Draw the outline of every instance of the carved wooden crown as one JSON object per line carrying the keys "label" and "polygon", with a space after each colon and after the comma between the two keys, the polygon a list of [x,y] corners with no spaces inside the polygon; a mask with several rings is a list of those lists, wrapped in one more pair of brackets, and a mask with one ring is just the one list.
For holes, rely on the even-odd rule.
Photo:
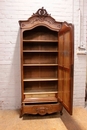
{"label": "carved wooden crown", "polygon": [[39,9],[38,10],[35,14],[34,12],[32,16],[49,16],[51,15],[47,13],[46,9],[44,9],[43,7]]}
{"label": "carved wooden crown", "polygon": [[63,23],[55,21],[55,19],[51,17],[51,15],[47,13],[46,8],[45,10],[42,6],[42,8],[38,9],[36,13],[32,13],[34,14],[29,18],[26,20],[19,21],[20,26],[23,30],[23,28],[26,29],[33,29],[35,27],[40,26],[44,26],[50,29],[55,31],[59,31],[60,27],[61,29],[61,24]]}

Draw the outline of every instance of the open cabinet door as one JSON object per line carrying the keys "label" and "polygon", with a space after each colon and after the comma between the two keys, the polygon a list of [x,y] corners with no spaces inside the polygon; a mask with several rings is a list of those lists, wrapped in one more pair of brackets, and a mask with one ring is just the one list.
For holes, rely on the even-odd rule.
{"label": "open cabinet door", "polygon": [[74,55],[73,57],[74,53],[74,46],[73,48],[74,43],[73,36],[74,38],[73,33],[73,28],[72,24],[67,24],[65,21],[62,25],[62,26],[58,34],[58,53],[59,51],[58,56],[58,100],[61,101],[64,107],[69,113],[70,114],[72,114],[73,97],[73,65],[74,59],[73,60]]}

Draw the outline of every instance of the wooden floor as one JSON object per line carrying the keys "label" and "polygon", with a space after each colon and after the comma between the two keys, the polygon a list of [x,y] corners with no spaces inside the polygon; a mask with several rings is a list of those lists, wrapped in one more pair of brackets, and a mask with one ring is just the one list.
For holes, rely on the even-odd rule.
{"label": "wooden floor", "polygon": [[74,116],[70,116],[64,109],[64,113],[63,116],[60,117],[67,129],[68,130],[83,130],[83,128],[81,128],[81,126],[77,123],[73,117]]}
{"label": "wooden floor", "polygon": [[58,113],[56,114],[41,116],[37,115],[38,116],[26,115],[22,118],[19,118],[19,111],[15,110],[0,110],[0,130],[87,130],[87,108],[77,107],[73,109],[73,115],[71,116],[67,113],[65,109],[63,109],[63,114],[62,116],[59,114]]}
{"label": "wooden floor", "polygon": [[[76,107],[75,109],[74,107],[73,115],[69,115],[67,111],[64,109],[63,110],[63,115],[62,116],[58,113],[57,115],[56,113],[49,116],[50,115],[46,115],[42,117],[38,115],[36,116],[25,115],[23,119],[25,120],[28,119],[33,119],[31,120],[36,119],[38,119],[36,118],[41,119],[46,119],[55,118],[53,119],[57,118],[55,119],[60,118],[63,123],[65,126],[67,130],[87,130],[87,125],[84,126],[84,121],[86,124],[87,120],[87,109],[78,107]],[[85,117],[86,115],[86,119],[85,121]],[[55,130],[57,130],[56,128]],[[63,130],[62,128],[61,130]]]}

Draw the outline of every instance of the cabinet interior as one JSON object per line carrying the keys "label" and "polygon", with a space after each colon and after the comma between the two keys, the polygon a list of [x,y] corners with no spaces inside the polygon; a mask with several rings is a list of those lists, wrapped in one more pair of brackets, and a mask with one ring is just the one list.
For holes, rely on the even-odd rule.
{"label": "cabinet interior", "polygon": [[24,95],[24,100],[25,102],[28,101],[32,103],[36,101],[37,102],[57,102],[58,86],[58,32],[54,31],[51,30],[46,27],[42,26],[39,26],[31,30],[27,30],[23,32],[23,75],[24,87],[23,91]]}

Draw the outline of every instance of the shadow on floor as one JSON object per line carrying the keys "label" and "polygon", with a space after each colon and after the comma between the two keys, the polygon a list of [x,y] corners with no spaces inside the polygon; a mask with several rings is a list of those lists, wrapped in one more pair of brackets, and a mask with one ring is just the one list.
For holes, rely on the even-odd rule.
{"label": "shadow on floor", "polygon": [[32,120],[43,119],[41,120],[45,119],[56,118],[60,118],[65,126],[66,126],[67,130],[82,130],[79,125],[73,118],[71,115],[70,116],[64,108],[63,110],[63,115],[62,116],[58,113],[51,114],[49,115],[47,114],[43,116],[37,115],[29,115],[27,114],[23,116],[23,120]]}
{"label": "shadow on floor", "polygon": [[45,119],[56,118],[60,118],[60,114],[59,113],[56,113],[52,114],[48,115],[50,114],[48,114],[41,116],[39,114],[35,115],[32,115],[28,114],[30,115],[27,114],[23,116],[23,120],[27,120],[32,119],[30,120],[41,119]]}
{"label": "shadow on floor", "polygon": [[82,130],[77,122],[74,120],[72,116],[68,114],[66,110],[64,108],[63,112],[64,114],[60,117],[67,129],[68,130]]}

